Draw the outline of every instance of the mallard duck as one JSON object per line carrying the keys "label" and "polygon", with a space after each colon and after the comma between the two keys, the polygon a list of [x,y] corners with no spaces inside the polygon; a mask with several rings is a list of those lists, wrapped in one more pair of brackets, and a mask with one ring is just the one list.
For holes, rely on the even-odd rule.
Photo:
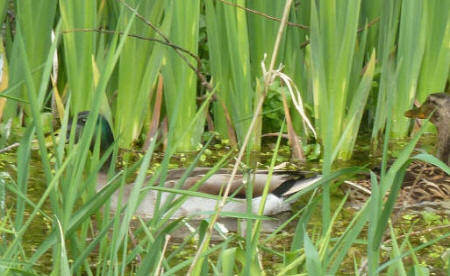
{"label": "mallard duck", "polygon": [[[450,176],[445,172],[439,168],[430,164],[419,161],[413,161],[407,170],[403,184],[396,203],[396,209],[411,208],[436,205],[444,206],[447,210],[450,206],[447,206],[450,199]],[[436,93],[428,96],[424,103],[420,107],[409,110],[405,113],[406,117],[423,119],[430,118],[430,121],[436,126],[438,134],[437,141],[437,157],[448,165],[450,165],[450,95],[446,93]],[[369,180],[365,179],[356,181],[346,181],[350,192],[350,205],[354,207],[360,207],[370,194],[370,189],[371,185]]]}
{"label": "mallard duck", "polygon": [[[449,200],[450,202],[450,176],[438,167],[424,162],[415,160],[411,164],[408,168],[405,174],[401,189],[397,198],[395,206],[396,210],[415,209],[421,209],[425,207],[430,207],[434,209],[435,206],[442,207],[440,211],[448,212],[450,209]],[[369,179],[366,178],[353,181],[345,181],[344,190],[350,193],[348,204],[351,207],[358,209],[363,206],[367,199],[371,194],[371,184]]]}
{"label": "mallard duck", "polygon": [[[270,180],[269,193],[264,208],[263,215],[273,215],[290,210],[290,205],[286,200],[289,195],[311,186],[320,180],[321,176],[301,172],[283,171],[275,171]],[[261,202],[261,195],[268,179],[268,171],[258,170],[250,174],[248,178],[241,173],[234,177],[230,193],[234,197],[223,207],[222,212],[231,212],[246,213],[248,200],[245,198],[246,186],[250,182],[253,186],[253,196],[251,203],[253,212],[257,211]],[[206,213],[215,211],[217,199],[191,196],[172,214],[172,218],[191,216],[198,218],[204,218]],[[230,169],[219,169],[201,184],[196,191],[207,194],[219,196],[230,178]],[[135,214],[146,219],[152,217],[157,196],[159,192],[151,189],[145,190],[146,194]],[[97,126],[101,127],[101,151],[105,151],[115,140],[108,122],[103,116],[98,115]],[[189,174],[180,189],[189,190],[209,172],[212,168],[194,168]],[[164,187],[173,189],[186,172],[186,169],[176,169],[168,171]],[[89,115],[88,111],[78,113],[75,129],[75,139],[79,138]],[[98,175],[97,191],[103,189],[107,182],[106,170],[101,170]],[[121,206],[127,202],[134,185],[129,184],[124,187]],[[115,210],[119,204],[119,194],[114,194],[111,199],[111,209]],[[169,194],[168,192],[160,192],[162,203],[166,200]],[[68,137],[72,128],[74,121],[70,120],[68,126]],[[146,182],[150,182],[150,176]]]}

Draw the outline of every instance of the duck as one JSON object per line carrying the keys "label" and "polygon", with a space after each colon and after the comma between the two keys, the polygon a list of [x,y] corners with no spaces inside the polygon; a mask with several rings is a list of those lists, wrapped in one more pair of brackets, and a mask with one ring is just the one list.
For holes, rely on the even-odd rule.
{"label": "duck", "polygon": [[[443,170],[431,164],[414,159],[408,167],[394,207],[396,211],[417,210],[430,209],[437,213],[450,213],[450,176]],[[360,209],[371,195],[371,182],[367,176],[363,176],[356,180],[344,180],[345,186],[341,186],[344,191],[349,193],[349,198],[346,205],[354,209]],[[386,200],[389,195],[385,195]]]}
{"label": "duck", "polygon": [[405,116],[410,118],[414,118],[423,119],[430,118],[430,121],[436,126],[437,132],[437,157],[449,166],[450,166],[450,94],[441,92],[442,93],[434,93],[429,95],[421,106],[417,108],[414,108],[405,112]]}
{"label": "duck", "polygon": [[[404,180],[395,205],[396,210],[415,209],[421,209],[430,207],[435,210],[435,206],[443,207],[441,211],[448,212],[450,209],[450,175],[440,168],[431,164],[422,161],[414,160],[407,169]],[[416,108],[413,108],[405,112],[405,116],[410,118],[423,119],[430,118],[430,121],[436,126],[437,132],[437,157],[448,166],[450,165],[450,94],[441,92],[430,94],[426,99],[423,104]],[[347,185],[346,188],[350,193],[350,197],[349,206],[359,209],[371,193],[370,189],[371,185],[369,179],[362,179],[354,181],[344,181]]]}
{"label": "duck", "polygon": [[[141,190],[145,194],[134,214],[145,219],[152,218],[154,213],[159,192],[160,194],[161,205],[168,200],[171,193],[176,193],[176,189],[195,191],[197,196],[189,196],[175,212],[170,215],[172,219],[187,217],[198,219],[204,219],[214,212],[223,190],[231,176],[231,169],[220,168],[211,173],[212,168],[206,167],[198,167],[191,169],[180,168],[168,170],[162,186],[159,177],[152,186]],[[223,207],[222,214],[231,213],[248,213],[249,207],[255,215],[263,201],[262,196],[266,183],[270,177],[269,187],[262,215],[267,216],[273,216],[291,210],[291,206],[287,199],[296,192],[317,186],[321,179],[321,175],[296,171],[273,171],[271,177],[268,170],[256,170],[246,173],[242,171],[233,178],[230,193],[232,197]],[[111,127],[105,117],[99,114],[97,120],[97,128],[101,128],[100,153],[102,154],[115,142]],[[89,110],[77,113],[76,119],[69,119],[66,136],[70,137],[72,131],[75,130],[74,138],[76,143],[81,135],[90,114]],[[110,211],[114,212],[120,207],[127,203],[134,186],[131,182],[125,185],[120,195],[118,190],[111,197]],[[96,189],[98,193],[109,184],[105,166],[98,172]],[[252,184],[253,194],[251,201],[246,198],[246,187]],[[153,176],[148,176],[144,183],[150,183]],[[184,179],[183,184],[179,183],[180,179]],[[159,187],[163,186],[163,192]],[[95,136],[92,141],[96,141]],[[181,196],[177,194],[176,198]]]}

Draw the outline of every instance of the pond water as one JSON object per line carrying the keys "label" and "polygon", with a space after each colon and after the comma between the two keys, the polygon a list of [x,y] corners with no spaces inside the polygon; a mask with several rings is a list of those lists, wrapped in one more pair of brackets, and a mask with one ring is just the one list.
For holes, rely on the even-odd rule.
{"label": "pond water", "polygon": [[[401,237],[407,233],[412,233],[409,239],[413,247],[422,244],[450,231],[450,224],[447,215],[422,210],[406,213],[400,213],[393,216],[394,228],[397,235]],[[426,264],[434,275],[444,275],[445,271],[446,255],[450,254],[450,239],[445,239],[434,245],[421,250],[417,254],[420,263]],[[30,256],[45,239],[49,235],[52,221],[39,214],[32,223],[24,236],[22,245],[26,256]],[[34,152],[29,167],[30,173],[27,196],[34,203],[38,202],[46,187],[45,178],[43,174],[38,154]],[[7,185],[14,185],[14,180],[17,180],[16,169],[16,157],[14,152],[0,154],[0,169],[2,180]],[[348,255],[341,267],[341,273],[354,273],[354,265],[353,260],[354,256],[364,256],[367,252],[366,240],[367,234],[364,229],[359,244],[354,245],[349,251]],[[264,246],[273,250],[283,251],[289,248],[296,222],[296,220],[284,230],[268,241]],[[6,208],[0,220],[4,228],[11,229],[15,216],[15,194],[7,189],[6,194]],[[348,224],[354,216],[356,211],[350,208],[346,208],[339,214],[333,229],[333,238],[344,232]],[[279,271],[283,264],[283,259],[270,251],[263,251],[263,263],[268,273]],[[359,147],[353,160],[339,165],[344,166],[379,163],[379,158],[368,159],[367,148]],[[320,208],[314,211],[308,229],[314,233],[320,232],[321,217]],[[221,149],[217,149],[218,154],[213,152],[206,154],[205,158],[201,158],[199,166],[209,166],[215,163],[222,155]],[[48,252],[35,267],[37,271],[48,273],[52,263],[51,252]],[[179,167],[190,163],[195,155],[184,154],[175,156],[171,167]],[[192,247],[186,247],[183,252],[178,252],[178,255],[171,258],[171,262],[176,263],[192,257]],[[332,189],[333,195],[332,205],[334,210],[345,195],[341,189]],[[181,240],[173,239],[169,246],[167,254],[175,253]],[[294,212],[302,208],[308,199],[308,195],[300,199],[294,206]],[[313,171],[320,171],[320,163],[316,161],[310,163],[305,169]],[[272,156],[271,152],[259,154],[259,160],[263,163],[267,163]],[[289,162],[289,155],[283,154],[283,147],[277,163]],[[47,215],[52,216],[52,212],[48,202],[42,208]],[[390,251],[387,247],[382,257],[383,261],[389,259]],[[31,207],[27,206],[24,217],[25,221],[32,211]],[[296,164],[289,163],[285,169],[296,169]],[[155,155],[155,163],[162,159],[162,155]],[[413,263],[413,257],[407,257],[405,263]],[[3,234],[6,240],[11,240],[13,235]],[[235,242],[239,246],[239,237]],[[224,152],[230,149],[225,147]]]}

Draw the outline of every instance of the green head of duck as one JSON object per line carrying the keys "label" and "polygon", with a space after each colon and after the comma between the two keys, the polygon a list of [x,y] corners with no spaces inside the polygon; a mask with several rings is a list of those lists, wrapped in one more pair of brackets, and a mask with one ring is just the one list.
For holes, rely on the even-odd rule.
{"label": "green head of duck", "polygon": [[[95,146],[96,136],[99,132],[101,136],[100,139],[100,152],[103,153],[114,143],[114,136],[110,125],[106,118],[103,115],[99,114],[97,118],[96,127],[94,133],[94,137],[91,144],[91,150]],[[74,138],[76,143],[80,139],[89,116],[90,112],[88,111],[82,111],[77,114],[74,118],[70,119],[68,124],[67,131],[67,138],[71,137],[72,126],[76,118],[76,125],[74,128],[75,133],[74,134]]]}

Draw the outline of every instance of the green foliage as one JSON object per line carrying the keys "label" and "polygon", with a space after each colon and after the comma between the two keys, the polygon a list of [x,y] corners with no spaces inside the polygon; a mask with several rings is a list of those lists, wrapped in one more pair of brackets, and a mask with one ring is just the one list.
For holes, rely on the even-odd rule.
{"label": "green foliage", "polygon": [[[241,145],[247,132],[254,109],[256,98],[255,89],[252,85],[254,77],[251,70],[250,64],[250,50],[246,14],[244,11],[235,9],[230,6],[223,3],[212,3],[217,1],[206,0],[205,3],[206,22],[208,41],[211,74],[213,78],[213,83],[216,87],[217,100],[213,105],[215,122],[219,133],[225,136],[231,135],[227,129],[232,126],[235,130],[237,140]],[[258,133],[260,130],[256,129],[253,144],[250,148],[255,149],[259,149]],[[226,117],[222,115],[226,112],[231,118],[231,122],[227,122]],[[241,4],[245,1],[236,1]]]}
{"label": "green foliage", "polygon": [[[164,49],[160,43],[149,43],[148,40],[143,40],[136,38],[128,37],[120,56],[118,69],[117,84],[117,100],[115,108],[115,127],[116,133],[122,137],[120,140],[120,146],[127,148],[138,138],[140,134],[147,117],[152,112],[150,105],[157,77],[159,73],[163,57]],[[148,20],[157,24],[155,27],[159,28],[164,33],[168,33],[172,17],[170,13],[167,13],[163,21],[163,14],[165,6],[163,0],[158,1],[146,1],[138,6],[138,12]],[[151,27],[141,20],[134,20],[129,33],[137,34],[148,39],[162,39]],[[117,28],[118,30],[123,31],[126,27],[129,21],[133,16],[133,12],[120,6],[121,16]],[[129,3],[134,6],[137,3]]]}
{"label": "green foliage", "polygon": [[426,35],[426,29],[428,2],[414,1],[404,1],[402,3],[400,19],[398,47],[396,59],[396,63],[398,74],[396,92],[393,96],[392,120],[396,123],[394,128],[392,128],[392,134],[394,138],[404,137],[408,134],[409,119],[404,116],[404,111],[411,107],[416,93],[417,85],[425,47]]}
{"label": "green foliage", "polygon": [[[9,87],[2,91],[0,133],[1,148],[13,139],[20,142],[13,165],[15,173],[6,174],[0,159],[0,272],[35,275],[45,273],[65,275],[184,274],[189,268],[193,275],[212,274],[219,275],[300,274],[339,274],[350,257],[355,274],[367,256],[367,274],[410,275],[431,273],[423,264],[418,251],[449,238],[449,232],[425,241],[419,246],[412,245],[410,231],[400,237],[390,220],[407,165],[423,128],[401,151],[388,170],[387,165],[389,138],[406,136],[411,122],[402,115],[416,97],[422,101],[429,92],[443,91],[448,83],[450,55],[449,1],[302,0],[295,2],[289,13],[289,25],[284,33],[278,33],[285,1],[144,0],[89,1],[21,0],[0,2],[0,20],[3,24],[2,41],[6,48],[0,71],[9,78]],[[264,216],[250,213],[223,213],[246,223],[245,237],[224,233],[208,219],[200,222],[174,250],[170,236],[177,231],[186,232],[184,219],[171,220],[170,216],[191,196],[220,197],[180,189],[188,174],[173,188],[151,185],[164,182],[176,151],[199,151],[189,164],[189,172],[210,153],[201,143],[210,102],[213,124],[224,144],[210,175],[236,153],[230,150],[235,138],[240,146],[251,130],[250,150],[260,149],[262,132],[280,132],[286,116],[281,95],[287,96],[295,129],[302,138],[307,158],[317,160],[322,153],[323,179],[310,188],[293,195],[289,202],[301,198],[306,202],[285,222],[265,237],[263,232]],[[346,196],[334,203],[329,184],[368,169],[358,167],[333,170],[337,159],[350,159],[357,140],[362,118],[368,118],[367,126],[372,128],[373,142],[384,134],[381,178],[370,172],[372,193],[366,204],[341,227]],[[272,54],[277,35],[282,37],[276,62],[298,87],[319,134],[317,140],[310,143],[285,87],[276,80],[271,86],[255,128],[248,130],[264,81],[262,66]],[[139,139],[150,126],[157,128],[165,117],[169,122],[158,129],[161,139],[151,139],[141,160],[117,170],[112,166],[108,174],[109,185],[97,192],[98,171],[112,158],[114,164],[119,147],[129,147]],[[133,217],[144,193],[150,189],[171,194],[166,202],[159,199],[153,218],[146,221]],[[117,142],[102,157],[96,127],[99,112],[113,125]],[[91,110],[85,129],[77,144],[71,136],[66,144],[65,136],[70,115],[83,110]],[[121,192],[130,178],[135,178],[128,200],[116,213],[109,215],[111,195]],[[30,163],[38,158],[43,177],[42,191],[37,199],[30,198],[34,186]],[[44,239],[36,241],[31,250],[26,241],[36,223],[49,223]],[[277,154],[288,149],[279,136],[270,159],[270,169],[289,158]],[[449,223],[434,214],[422,213],[424,224],[442,226]],[[448,165],[427,154],[413,156],[450,172]],[[214,229],[227,239],[212,243],[208,231]],[[163,139],[167,147],[162,157],[155,155]],[[164,90],[157,91],[157,80],[160,75]],[[38,265],[52,259],[47,271]],[[61,124],[61,130],[56,132],[53,120]],[[382,238],[390,232],[390,244]],[[366,107],[369,95],[374,105]],[[162,159],[158,167],[154,165],[154,159]],[[157,104],[160,91],[164,102]],[[154,174],[146,178],[150,166]],[[359,248],[362,254],[350,254]],[[18,128],[14,135],[7,134]]]}
{"label": "green foliage", "polygon": [[[177,151],[192,151],[200,141],[203,130],[204,121],[204,117],[196,121],[194,125],[190,125],[197,112],[196,96],[197,90],[197,77],[192,68],[196,68],[197,64],[195,59],[176,49],[167,48],[165,54],[167,59],[163,62],[162,73],[164,77],[165,97],[165,103],[171,128],[173,128],[173,134],[179,142],[176,146]],[[169,2],[166,7],[166,15],[170,14],[172,19],[170,24],[169,38],[171,42],[195,55],[198,53],[198,41],[200,6],[200,0],[187,0],[180,2]]]}
{"label": "green foliage", "polygon": [[263,105],[265,111],[263,115],[263,130],[265,133],[270,132],[274,132],[280,129],[285,117],[283,106],[281,93],[284,93],[286,97],[289,97],[286,87],[281,87],[278,80],[272,84],[264,102],[264,107]]}
{"label": "green foliage", "polygon": [[[93,31],[86,31],[80,32],[76,29],[95,29],[97,26],[97,1],[90,1],[86,4],[78,1],[59,1],[60,17],[62,27],[65,32],[63,37],[64,63],[63,65],[67,74],[68,88],[71,92],[72,101],[71,99],[72,115],[82,111],[90,109],[93,102],[97,79],[94,74],[98,70],[96,58],[98,38],[99,34]],[[106,102],[106,96],[103,96],[102,101]],[[82,13],[84,16],[77,16]]]}

